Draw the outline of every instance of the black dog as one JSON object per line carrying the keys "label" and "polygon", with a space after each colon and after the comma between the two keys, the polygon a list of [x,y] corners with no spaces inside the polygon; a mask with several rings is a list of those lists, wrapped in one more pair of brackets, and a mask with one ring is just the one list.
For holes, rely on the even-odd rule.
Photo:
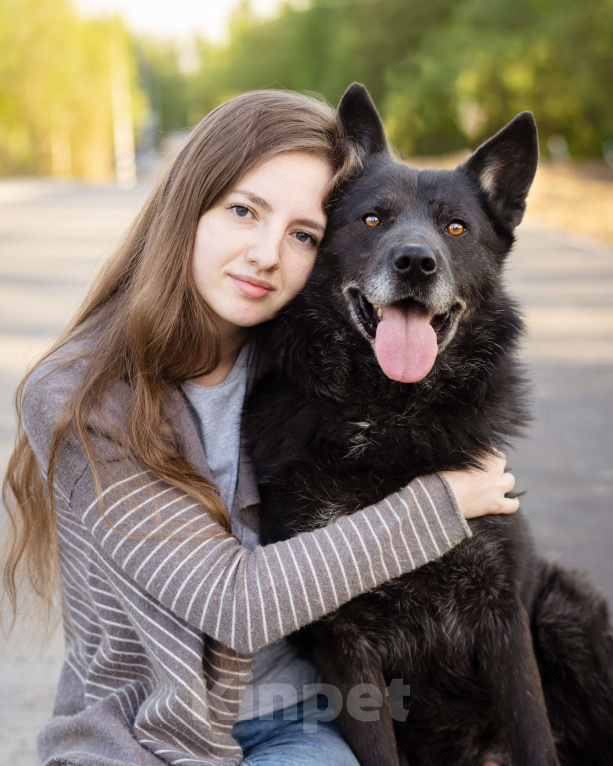
{"label": "black dog", "polygon": [[[270,323],[268,343],[279,366],[258,382],[246,407],[246,430],[262,496],[261,535],[265,543],[287,538],[382,499],[416,477],[440,470],[477,466],[480,459],[507,445],[527,425],[528,386],[516,353],[523,329],[517,306],[504,290],[502,274],[537,166],[538,148],[535,122],[529,111],[520,114],[454,171],[417,171],[396,162],[388,152],[380,119],[366,89],[354,83],[339,103],[339,117],[349,140],[359,144],[364,167],[343,188],[329,211],[327,232],[307,288]],[[411,689],[407,720],[393,720],[388,703],[381,709],[378,721],[357,721],[343,707],[338,724],[362,765],[478,766],[491,761],[504,766],[603,765],[613,763],[612,641],[606,604],[585,582],[537,558],[520,512],[510,516],[488,516],[469,522],[474,535],[438,560],[362,595],[291,637],[312,656],[324,679],[345,694],[359,682],[375,683],[383,693],[390,679],[402,677]]]}

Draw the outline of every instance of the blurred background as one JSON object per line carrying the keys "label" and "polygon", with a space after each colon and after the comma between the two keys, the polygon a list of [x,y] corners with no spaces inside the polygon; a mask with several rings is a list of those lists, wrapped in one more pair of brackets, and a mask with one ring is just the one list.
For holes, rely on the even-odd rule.
{"label": "blurred background", "polygon": [[613,102],[609,96],[613,74],[613,1],[609,0],[434,0],[426,3],[415,0],[262,0],[221,2],[176,0],[171,8],[144,0],[0,0],[0,175],[5,176],[40,176],[100,182],[114,179],[125,188],[153,166],[157,155],[222,101],[243,90],[270,86],[318,92],[334,104],[352,80],[366,83],[384,117],[392,144],[406,156],[456,153],[492,134],[522,109],[533,109],[539,126],[543,163],[540,180],[555,188],[556,210],[541,201],[541,189],[532,205],[543,219],[608,239],[613,237],[609,214],[613,168]]}
{"label": "blurred background", "polygon": [[[584,569],[611,601],[613,594],[611,498],[613,490],[613,103],[613,0],[255,0],[251,2],[174,0],[170,5],[143,0],[0,0],[0,466],[3,470],[14,440],[13,393],[25,370],[61,330],[144,201],[160,165],[172,156],[191,128],[217,104],[247,89],[286,88],[319,93],[334,105],[352,80],[367,85],[384,118],[390,141],[406,161],[415,166],[452,167],[524,108],[533,111],[539,128],[541,163],[506,271],[509,289],[522,303],[529,333],[522,352],[533,382],[534,424],[508,457],[540,550],[552,559]],[[0,757],[12,766],[35,764],[34,737],[50,714],[62,656],[62,637],[59,628],[43,647],[35,621],[24,619],[0,653]]]}

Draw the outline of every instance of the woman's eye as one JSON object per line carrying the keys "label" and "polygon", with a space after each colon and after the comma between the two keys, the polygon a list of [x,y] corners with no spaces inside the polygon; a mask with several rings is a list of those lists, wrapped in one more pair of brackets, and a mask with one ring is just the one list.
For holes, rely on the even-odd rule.
{"label": "woman's eye", "polygon": [[446,231],[456,237],[462,235],[466,230],[465,225],[460,221],[453,221],[446,226]]}
{"label": "woman's eye", "polygon": [[248,207],[240,204],[234,204],[229,207],[235,212],[238,217],[244,218],[248,216],[251,212]]}
{"label": "woman's eye", "polygon": [[307,232],[300,231],[295,233],[295,238],[299,241],[306,244],[311,244],[316,246],[318,243],[315,237]]}
{"label": "woman's eye", "polygon": [[368,214],[363,217],[364,224],[370,227],[374,227],[379,225],[382,223],[380,218],[376,215],[372,214]]}

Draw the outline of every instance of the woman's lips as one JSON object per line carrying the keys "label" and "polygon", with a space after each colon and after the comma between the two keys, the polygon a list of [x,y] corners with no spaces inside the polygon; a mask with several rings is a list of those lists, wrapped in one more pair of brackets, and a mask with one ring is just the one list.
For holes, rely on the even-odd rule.
{"label": "woman's lips", "polygon": [[258,286],[240,279],[231,275],[229,275],[232,279],[235,285],[246,295],[253,298],[262,298],[272,291],[262,286]]}

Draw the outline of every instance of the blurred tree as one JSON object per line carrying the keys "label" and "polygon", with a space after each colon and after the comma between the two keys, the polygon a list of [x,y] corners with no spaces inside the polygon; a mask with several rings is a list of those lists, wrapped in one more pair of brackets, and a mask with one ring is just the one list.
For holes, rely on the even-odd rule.
{"label": "blurred tree", "polygon": [[[191,127],[220,102],[247,89],[284,88],[320,93],[334,105],[350,82],[359,80],[369,88],[383,115],[392,143],[404,154],[444,153],[475,144],[526,108],[536,113],[543,148],[566,146],[572,156],[600,156],[613,139],[613,104],[607,95],[613,78],[613,0],[432,0],[312,0],[305,5],[286,1],[272,18],[260,19],[248,0],[243,0],[232,15],[228,42],[216,45],[197,35],[190,42],[146,37],[132,39],[131,92],[136,123],[143,121],[148,103],[149,142],[156,143],[164,136]],[[110,20],[82,21],[67,0],[0,0],[0,172],[40,172],[98,178],[111,174],[113,153],[107,34]]]}
{"label": "blurred tree", "polygon": [[151,109],[155,112],[157,128],[160,134],[171,133],[185,128],[189,123],[188,77],[180,70],[180,51],[177,41],[171,38],[161,39],[143,35],[135,42],[142,86],[146,93]]}
{"label": "blurred tree", "polygon": [[[112,23],[123,30],[124,45],[130,46],[126,31],[120,20],[82,21],[68,0],[0,0],[0,147],[0,174],[31,173],[74,176],[92,180],[108,179],[114,174],[114,163],[109,72],[109,28]],[[135,117],[140,118],[145,108],[135,80],[135,67],[131,63],[129,71]]]}
{"label": "blurred tree", "polygon": [[537,118],[542,138],[562,136],[575,156],[600,156],[604,142],[613,138],[613,106],[607,96],[613,76],[613,0],[517,0],[512,4],[505,0],[381,0],[314,0],[305,8],[286,3],[273,18],[259,19],[245,0],[233,15],[228,44],[207,47],[201,71],[194,77],[187,92],[192,115],[200,117],[219,102],[239,92],[254,88],[281,87],[320,92],[334,104],[351,81],[365,82],[380,107],[395,147],[405,153],[441,153],[471,145],[498,129],[522,109],[531,109]]}

